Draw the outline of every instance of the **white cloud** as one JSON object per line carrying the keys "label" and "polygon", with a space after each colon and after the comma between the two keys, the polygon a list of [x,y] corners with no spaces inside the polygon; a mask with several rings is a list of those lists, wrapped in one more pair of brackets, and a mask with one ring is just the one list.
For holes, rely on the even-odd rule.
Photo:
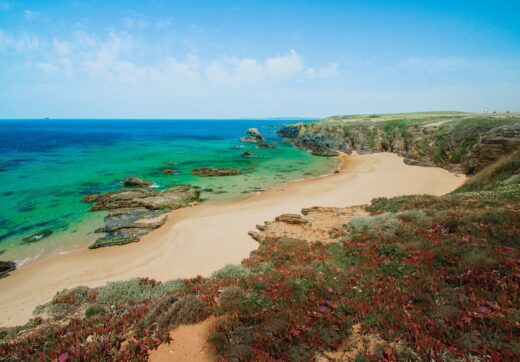
{"label": "white cloud", "polygon": [[287,55],[283,56],[268,58],[265,62],[265,66],[268,74],[276,79],[283,79],[288,78],[292,76],[301,71],[304,67],[302,58],[297,54],[295,50],[291,50]]}
{"label": "white cloud", "polygon": [[43,45],[43,41],[39,37],[25,34],[19,35],[17,36],[6,33],[0,30],[0,51],[14,51],[18,53],[29,53],[34,52],[40,49]]}
{"label": "white cloud", "polygon": [[338,63],[331,63],[317,69],[313,67],[312,67],[305,70],[305,76],[307,79],[326,78],[330,78],[337,75],[338,73],[337,69],[338,67]]}

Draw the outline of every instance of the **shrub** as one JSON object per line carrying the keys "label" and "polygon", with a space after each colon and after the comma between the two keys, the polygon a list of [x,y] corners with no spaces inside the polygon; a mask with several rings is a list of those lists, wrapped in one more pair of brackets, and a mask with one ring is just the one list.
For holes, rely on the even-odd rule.
{"label": "shrub", "polygon": [[94,297],[95,295],[92,289],[84,286],[80,286],[72,289],[66,289],[57,293],[51,302],[38,307],[35,311],[36,314],[47,313],[56,318],[63,318],[76,312],[79,307]]}
{"label": "shrub", "polygon": [[87,318],[91,318],[95,316],[101,316],[107,313],[106,308],[100,305],[90,305],[85,311],[85,317]]}
{"label": "shrub", "polygon": [[166,310],[157,317],[157,323],[159,327],[163,329],[168,328],[172,328],[180,324],[190,324],[199,322],[204,320],[209,316],[209,311],[205,304],[201,302],[198,298],[193,295],[189,295],[180,299],[171,305],[169,309]]}
{"label": "shrub", "polygon": [[160,283],[149,279],[131,279],[131,280],[120,282],[111,282],[100,288],[97,300],[100,303],[112,305],[122,303],[129,301],[133,301],[137,302],[149,298],[184,288],[182,280],[175,280],[164,283]]}
{"label": "shrub", "polygon": [[396,218],[396,214],[392,213],[384,213],[379,215],[367,216],[354,216],[350,221],[348,225],[352,232],[356,234],[365,234],[368,236],[372,236],[382,234],[386,236],[392,236],[401,224]]}
{"label": "shrub", "polygon": [[239,287],[235,285],[231,285],[223,289],[218,299],[218,303],[220,308],[223,312],[228,312],[232,310],[237,309],[240,305],[245,294],[243,290]]}
{"label": "shrub", "polygon": [[401,211],[396,213],[396,216],[400,219],[406,222],[419,222],[423,220],[424,220],[425,216],[426,216],[424,212],[420,210],[404,210],[406,211]]}
{"label": "shrub", "polygon": [[238,278],[238,279],[246,277],[252,274],[252,273],[249,269],[242,265],[235,265],[229,264],[215,272],[210,276],[214,279],[223,279]]}

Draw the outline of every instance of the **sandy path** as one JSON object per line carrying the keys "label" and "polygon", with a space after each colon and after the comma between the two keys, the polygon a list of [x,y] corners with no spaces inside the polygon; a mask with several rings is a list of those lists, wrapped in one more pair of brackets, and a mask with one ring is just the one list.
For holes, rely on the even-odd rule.
{"label": "sandy path", "polygon": [[15,271],[8,277],[0,280],[0,326],[9,326],[24,323],[30,318],[35,307],[48,301],[57,291],[81,285],[99,286],[111,281],[146,276],[161,280],[200,275],[205,276],[229,263],[238,263],[257,247],[257,243],[246,234],[256,225],[283,213],[298,213],[303,207],[320,206],[333,206],[342,207],[368,203],[374,197],[427,193],[440,195],[451,191],[463,183],[466,177],[454,175],[443,169],[412,166],[404,164],[401,157],[390,153],[380,153],[369,155],[352,155],[345,158],[341,173],[319,178],[277,186],[259,195],[245,199],[218,203],[208,203],[189,208],[173,211],[164,226],[143,238],[141,242],[118,247],[76,251],[65,255],[55,255],[44,258]]}
{"label": "sandy path", "polygon": [[208,343],[208,339],[211,327],[215,321],[215,317],[211,317],[200,323],[192,325],[181,325],[169,333],[172,340],[169,344],[161,344],[158,349],[150,352],[149,357],[149,362],[183,362],[187,361],[210,362],[214,360]]}

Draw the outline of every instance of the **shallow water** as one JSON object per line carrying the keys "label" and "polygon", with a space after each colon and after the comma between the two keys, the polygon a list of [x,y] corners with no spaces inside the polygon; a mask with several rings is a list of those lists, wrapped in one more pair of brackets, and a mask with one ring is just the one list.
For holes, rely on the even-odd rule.
{"label": "shallow water", "polygon": [[[121,179],[127,176],[136,176],[155,182],[160,189],[183,184],[190,184],[200,187],[203,199],[210,200],[228,199],[259,191],[276,184],[330,172],[335,160],[317,157],[282,142],[275,133],[276,127],[288,122],[276,120],[81,120],[5,120],[0,122],[0,254],[2,259],[23,262],[48,252],[65,252],[97,237],[92,231],[102,225],[103,213],[89,212],[89,205],[81,202],[81,197],[86,194],[119,190]],[[277,149],[259,149],[253,144],[240,143],[239,139],[248,127],[257,127],[269,142],[279,142]],[[191,174],[192,169],[206,166],[239,168],[245,172],[237,176],[201,178]],[[22,239],[46,231],[53,232],[49,237],[27,242]],[[243,159],[239,154],[248,150],[259,157]],[[166,175],[162,172],[167,168],[175,171],[176,175]]]}

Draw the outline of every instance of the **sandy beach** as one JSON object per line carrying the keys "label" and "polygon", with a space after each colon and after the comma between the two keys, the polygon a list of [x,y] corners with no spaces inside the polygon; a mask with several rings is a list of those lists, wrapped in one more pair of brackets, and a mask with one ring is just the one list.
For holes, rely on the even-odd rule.
{"label": "sandy beach", "polygon": [[42,258],[13,272],[9,277],[0,280],[0,326],[10,326],[22,324],[29,320],[35,307],[50,300],[57,291],[82,285],[93,287],[104,285],[108,281],[124,280],[135,277],[150,277],[162,281],[199,275],[207,276],[227,264],[237,264],[256,248],[258,244],[246,234],[262,223],[284,213],[299,213],[303,207],[320,206],[333,206],[342,207],[369,203],[372,198],[377,197],[410,194],[429,194],[440,195],[452,191],[465,181],[465,176],[454,174],[440,168],[430,168],[406,165],[400,156],[388,153],[342,156],[341,172],[326,176],[277,186],[263,193],[238,200],[200,204],[194,207],[172,211],[165,226],[144,237],[140,242],[119,247],[75,251],[64,255],[54,255]]}

